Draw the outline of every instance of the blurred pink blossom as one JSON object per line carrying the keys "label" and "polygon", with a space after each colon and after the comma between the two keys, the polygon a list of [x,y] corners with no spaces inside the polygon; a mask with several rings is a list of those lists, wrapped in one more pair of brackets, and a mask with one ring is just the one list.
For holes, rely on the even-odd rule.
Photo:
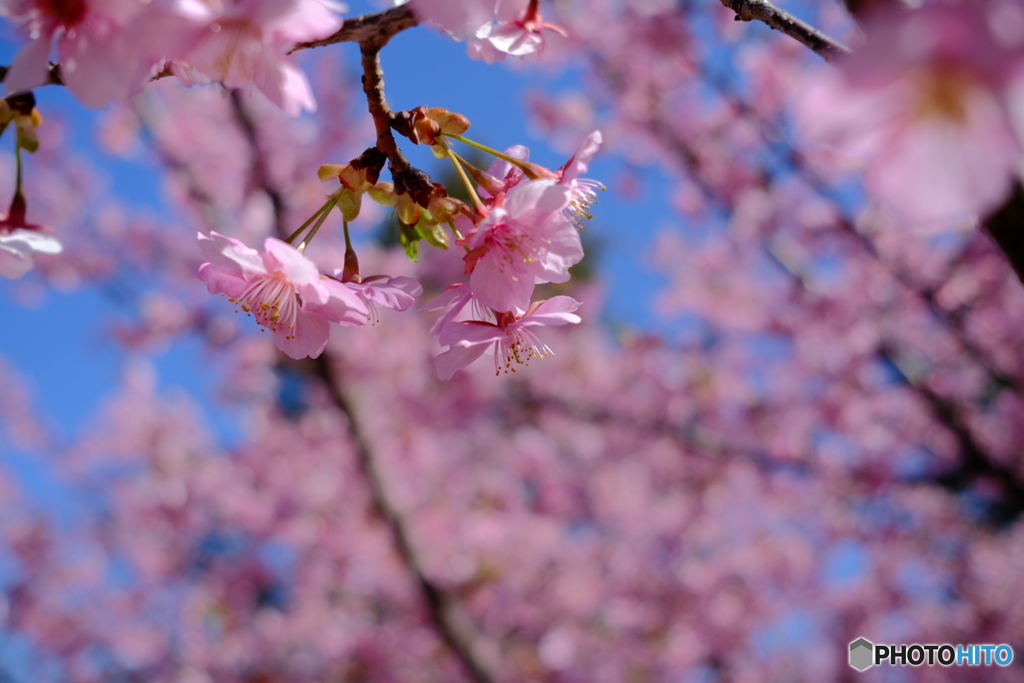
{"label": "blurred pink blossom", "polygon": [[67,0],[63,2],[44,0],[13,0],[0,6],[0,13],[21,24],[31,41],[16,54],[4,81],[8,93],[16,93],[43,85],[48,81],[48,65],[53,42],[57,42],[57,58],[61,66],[61,77],[71,92],[84,104],[91,107],[102,107],[112,101],[126,98],[142,87],[148,79],[155,60],[145,58],[124,30],[145,4],[136,0]]}
{"label": "blurred pink blossom", "polygon": [[866,26],[867,40],[837,71],[814,72],[810,92],[802,99],[797,112],[798,125],[810,140],[867,160],[866,184],[872,195],[905,218],[926,223],[948,221],[991,210],[1006,196],[1019,173],[1023,150],[1020,117],[1024,112],[1020,79],[1024,65],[1024,8],[1016,3],[991,1],[958,5],[928,5],[917,10],[879,14]]}
{"label": "blurred pink blossom", "polygon": [[220,0],[212,2],[199,2],[195,0],[170,0],[168,4],[145,15],[137,29],[147,35],[170,31],[173,35],[158,41],[175,74],[188,84],[216,81],[229,88],[242,88],[253,85],[289,114],[298,115],[302,110],[315,111],[316,104],[308,78],[285,54],[296,43],[325,37],[340,28],[342,22],[337,13],[344,10],[346,6],[326,0]]}

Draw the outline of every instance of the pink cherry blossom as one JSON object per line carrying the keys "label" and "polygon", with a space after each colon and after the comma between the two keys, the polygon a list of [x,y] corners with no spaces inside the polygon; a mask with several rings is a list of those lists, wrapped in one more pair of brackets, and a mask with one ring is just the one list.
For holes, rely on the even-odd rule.
{"label": "pink cherry blossom", "polygon": [[411,0],[410,4],[417,16],[438,26],[460,41],[475,37],[479,30],[490,23],[493,15],[495,0]]}
{"label": "pink cherry blossom", "polygon": [[1014,3],[984,2],[958,5],[930,5],[911,12],[881,13],[866,28],[868,39],[836,72],[817,73],[798,109],[799,126],[811,141],[863,159],[868,163],[866,182],[869,192],[902,217],[927,223],[948,221],[988,211],[1005,197],[1019,172],[1019,160],[1023,151],[1019,118],[1024,106],[1019,80],[1024,63],[1024,10]]}
{"label": "pink cherry blossom", "polygon": [[497,197],[488,215],[464,241],[471,250],[465,257],[474,294],[483,305],[498,311],[522,311],[528,306],[535,284],[539,282],[566,282],[569,278],[569,268],[583,259],[583,251],[578,232],[573,224],[563,213],[572,200],[569,188],[550,178],[518,184],[505,195]]}
{"label": "pink cherry blossom", "polygon": [[435,358],[435,367],[440,378],[444,380],[450,379],[457,371],[473,362],[490,348],[494,348],[496,373],[516,371],[514,364],[521,364],[553,354],[550,348],[540,340],[529,328],[536,326],[557,326],[579,323],[582,319],[574,313],[581,304],[568,296],[558,296],[551,299],[531,303],[525,312],[518,315],[511,313],[496,313],[496,323],[477,320],[449,322],[439,331],[439,343],[450,348]]}
{"label": "pink cherry blossom", "polygon": [[538,10],[539,4],[536,0],[502,0],[497,4],[495,22],[485,24],[477,30],[473,40],[469,42],[468,53],[471,58],[480,59],[488,63],[502,61],[508,56],[522,57],[543,52],[546,38],[545,32],[556,33],[565,37],[565,31],[560,27],[544,22]]}
{"label": "pink cherry blossom", "polygon": [[0,11],[20,23],[32,41],[16,54],[4,82],[8,92],[15,93],[45,84],[48,79],[48,61],[55,40],[62,79],[72,93],[84,104],[91,107],[101,107],[112,101],[125,98],[142,87],[148,79],[155,60],[143,58],[124,29],[145,5],[137,0],[69,0],[61,3],[48,0],[14,0],[4,4]]}
{"label": "pink cherry blossom", "polygon": [[189,84],[217,81],[229,88],[242,88],[253,85],[289,114],[297,116],[302,110],[315,111],[316,104],[311,87],[304,73],[285,55],[296,42],[312,40],[330,35],[342,25],[337,13],[345,6],[323,0],[237,0],[203,3],[192,0],[172,0],[168,10],[148,15],[151,25],[142,29],[151,34],[157,30],[164,30],[171,16],[172,31],[179,32],[176,48],[170,40],[161,46],[162,50],[175,49],[171,65],[176,75]]}
{"label": "pink cherry blossom", "polygon": [[369,313],[361,298],[345,286],[331,286],[332,280],[321,275],[315,264],[291,246],[274,238],[267,238],[262,253],[234,239],[212,232],[210,237],[199,234],[199,248],[207,261],[199,267],[199,278],[206,282],[210,293],[226,295],[243,310],[254,316],[259,324],[275,333],[276,346],[293,358],[318,357],[325,347],[329,336],[329,323],[333,322],[348,326],[364,325]]}
{"label": "pink cherry blossom", "polygon": [[559,176],[559,183],[569,188],[571,197],[570,202],[566,210],[568,214],[578,220],[583,217],[589,217],[589,207],[596,202],[597,196],[596,189],[603,189],[603,184],[598,181],[587,178],[580,178],[581,174],[588,170],[589,164],[598,151],[603,141],[601,131],[595,130],[586,136],[575,153],[558,172]]}
{"label": "pink cherry blossom", "polygon": [[[327,279],[324,284],[333,292],[340,287],[348,290],[353,293],[364,303],[368,310],[368,320],[379,323],[378,305],[401,312],[411,308],[424,289],[415,279],[404,276],[390,277],[386,275],[375,275],[364,278],[359,282],[344,282],[337,279]],[[336,278],[341,278],[341,271],[335,271]]]}

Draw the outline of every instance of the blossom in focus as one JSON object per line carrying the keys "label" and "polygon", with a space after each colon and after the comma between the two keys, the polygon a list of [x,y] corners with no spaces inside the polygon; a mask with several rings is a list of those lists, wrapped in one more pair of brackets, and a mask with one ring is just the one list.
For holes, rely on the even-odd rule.
{"label": "blossom in focus", "polygon": [[155,60],[143,56],[124,29],[145,6],[137,0],[14,0],[1,4],[0,12],[20,25],[32,40],[15,55],[4,82],[7,93],[16,93],[43,85],[48,81],[48,64],[55,40],[57,48],[57,59],[61,66],[61,76],[68,89],[84,104],[91,107],[102,107],[112,101],[126,98],[142,87],[150,76]]}
{"label": "blossom in focus", "polygon": [[867,40],[839,69],[817,73],[797,112],[798,126],[812,141],[867,160],[866,185],[871,194],[902,217],[927,223],[954,220],[993,209],[1007,194],[1021,170],[1024,99],[1021,78],[1024,67],[1024,8],[1017,3],[991,1],[958,5],[929,5],[916,10],[879,14],[866,26]]}
{"label": "blossom in focus", "polygon": [[589,164],[599,149],[603,141],[601,132],[596,130],[586,136],[575,153],[557,173],[560,184],[569,188],[571,199],[566,213],[577,220],[590,217],[589,210],[591,204],[595,203],[597,197],[596,190],[604,186],[598,181],[587,178],[580,178],[581,174],[588,170]]}
{"label": "blossom in focus", "polygon": [[530,328],[537,326],[557,326],[580,323],[581,318],[574,313],[581,304],[568,296],[558,296],[550,299],[531,303],[525,312],[518,314],[507,312],[495,312],[496,322],[479,321],[448,321],[439,331],[439,343],[450,348],[435,357],[435,367],[439,377],[444,380],[450,379],[457,371],[473,362],[493,347],[496,373],[516,371],[515,364],[521,364],[553,354],[552,350],[538,338]]}
{"label": "blossom in focus", "polygon": [[[311,87],[304,73],[285,55],[296,43],[323,38],[340,28],[342,21],[336,13],[345,10],[345,6],[325,0],[247,0],[198,2],[194,0],[173,0],[162,10],[155,10],[140,21],[139,31],[154,38],[154,49],[171,59],[171,69],[187,84],[217,81],[229,88],[242,88],[253,84],[272,101],[291,115],[298,115],[302,110],[315,111],[316,106]],[[158,32],[169,37],[161,39]]]}
{"label": "blossom in focus", "polygon": [[470,249],[465,258],[474,295],[483,305],[498,311],[514,311],[527,309],[536,282],[564,283],[569,279],[569,268],[582,260],[583,251],[579,235],[573,223],[564,214],[572,199],[570,189],[551,178],[517,184],[507,194],[496,197],[488,214],[463,241]]}
{"label": "blossom in focus", "polygon": [[330,322],[351,326],[364,325],[368,317],[367,307],[356,293],[345,287],[335,287],[332,280],[321,275],[315,264],[290,245],[274,238],[267,238],[262,253],[236,240],[211,231],[210,237],[199,234],[199,248],[206,262],[199,267],[199,278],[207,283],[210,293],[226,295],[242,309],[253,316],[259,324],[273,332],[277,347],[292,358],[318,357],[325,347],[329,336]]}
{"label": "blossom in focus", "polygon": [[386,275],[376,275],[367,277],[358,282],[340,282],[341,272],[335,271],[336,278],[326,280],[325,284],[332,292],[339,288],[343,288],[354,294],[361,300],[368,310],[368,320],[379,323],[378,305],[401,312],[410,309],[422,293],[422,287],[415,279],[404,276],[390,277]]}

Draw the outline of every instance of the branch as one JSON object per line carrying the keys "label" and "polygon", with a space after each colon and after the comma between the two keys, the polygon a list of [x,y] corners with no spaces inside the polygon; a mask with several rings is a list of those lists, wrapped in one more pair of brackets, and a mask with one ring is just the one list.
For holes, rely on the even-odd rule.
{"label": "branch", "polygon": [[251,169],[254,184],[265,193],[271,202],[274,215],[275,232],[280,239],[284,239],[290,232],[285,224],[285,203],[281,192],[271,183],[257,135],[256,127],[248,112],[242,102],[240,90],[235,89],[231,91],[231,102],[234,115],[243,131],[250,148],[252,162]]}
{"label": "branch", "polygon": [[368,482],[374,507],[386,525],[399,558],[413,576],[428,611],[431,621],[445,643],[475,683],[490,683],[496,680],[486,656],[482,652],[481,637],[476,634],[472,624],[460,605],[427,576],[419,557],[413,546],[401,514],[393,505],[386,489],[369,441],[363,431],[350,401],[342,387],[346,384],[339,378],[338,368],[331,367],[331,354],[326,351],[316,359],[308,361],[317,376],[325,383],[336,407],[346,416],[351,439],[360,465]]}
{"label": "branch", "polygon": [[298,43],[290,50],[289,54],[298,50],[314,48],[344,42],[356,42],[363,46],[383,47],[393,36],[402,31],[417,25],[419,21],[407,4],[383,12],[364,15],[351,19],[346,19],[340,29],[332,35],[320,40]]}
{"label": "branch", "polygon": [[400,194],[407,193],[418,203],[425,207],[429,204],[429,194],[433,189],[433,185],[428,175],[412,166],[399,148],[391,129],[395,116],[386,101],[384,90],[383,71],[379,55],[381,47],[372,41],[360,44],[361,59],[363,70],[362,83],[368,106],[377,134],[376,147],[388,157],[396,192]]}
{"label": "branch", "polygon": [[1024,222],[1024,189],[1019,182],[1014,184],[1012,193],[1002,206],[995,210],[982,221],[982,226],[989,234],[1006,257],[1020,281],[1024,284],[1024,231],[1020,230]]}
{"label": "branch", "polygon": [[850,49],[807,23],[794,17],[785,11],[775,6],[767,0],[720,0],[724,7],[735,11],[735,21],[760,21],[800,42],[818,54],[827,61],[832,62],[845,55],[850,54]]}

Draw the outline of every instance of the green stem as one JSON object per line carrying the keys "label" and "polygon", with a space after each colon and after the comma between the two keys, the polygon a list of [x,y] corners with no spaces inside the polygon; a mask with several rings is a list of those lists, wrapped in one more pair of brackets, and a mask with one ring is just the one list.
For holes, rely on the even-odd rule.
{"label": "green stem", "polygon": [[296,248],[301,254],[312,239],[313,239],[331,211],[337,203],[337,199],[332,197],[325,205],[325,210],[321,212],[319,217],[307,236],[303,240]]}
{"label": "green stem", "polygon": [[[463,236],[459,230],[456,227],[452,219],[446,221],[456,239],[459,240],[463,238]],[[463,245],[464,249],[467,253],[471,251],[467,245]]]}
{"label": "green stem", "polygon": [[464,184],[476,209],[482,213],[486,211],[485,206],[477,194],[475,188],[468,178],[465,170],[456,158],[457,157],[443,140],[438,140],[441,146],[445,149],[447,157],[450,160]]}
{"label": "green stem", "polygon": [[512,164],[523,171],[531,180],[535,180],[540,177],[531,169],[527,163],[491,148],[476,142],[457,134],[447,134],[446,136],[464,143],[479,150],[492,155],[507,162]]}
{"label": "green stem", "polygon": [[322,206],[295,231],[284,240],[284,242],[290,244],[302,234],[313,221],[319,218],[334,207],[330,199]]}

